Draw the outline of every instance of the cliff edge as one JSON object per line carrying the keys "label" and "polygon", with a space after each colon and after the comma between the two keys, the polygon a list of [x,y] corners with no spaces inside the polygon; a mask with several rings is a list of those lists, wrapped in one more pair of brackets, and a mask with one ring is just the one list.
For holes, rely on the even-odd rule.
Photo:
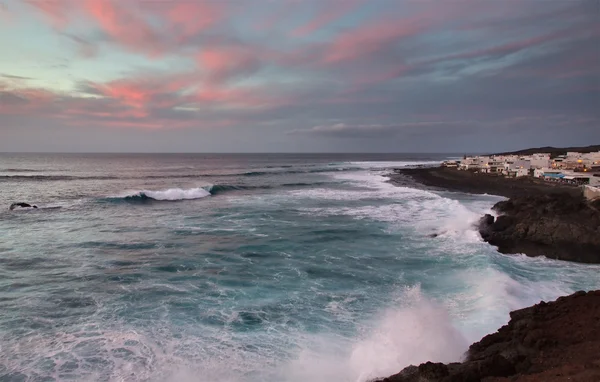
{"label": "cliff edge", "polygon": [[549,303],[542,302],[534,306],[511,312],[509,323],[480,341],[470,346],[464,362],[447,364],[427,362],[418,366],[409,366],[397,374],[376,382],[472,382],[478,381],[495,382],[505,381],[530,382],[538,381],[555,382],[562,381],[585,382],[600,382],[600,291],[578,292]]}
{"label": "cliff edge", "polygon": [[497,247],[500,252],[509,254],[523,253],[529,256],[544,256],[555,259],[588,263],[600,263],[600,200],[589,202],[582,197],[565,194],[543,194],[514,197],[506,201],[501,201],[494,205],[493,209],[501,215],[496,218],[488,214],[480,221],[479,232],[485,241]]}

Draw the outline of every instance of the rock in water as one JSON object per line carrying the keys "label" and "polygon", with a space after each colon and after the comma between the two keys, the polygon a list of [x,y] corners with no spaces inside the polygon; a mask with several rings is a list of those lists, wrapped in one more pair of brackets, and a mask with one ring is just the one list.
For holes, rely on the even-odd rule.
{"label": "rock in water", "polygon": [[19,202],[21,203],[14,203],[8,208],[11,210],[13,210],[18,207],[25,208],[32,208],[36,209],[39,208],[35,205],[31,205],[27,203]]}

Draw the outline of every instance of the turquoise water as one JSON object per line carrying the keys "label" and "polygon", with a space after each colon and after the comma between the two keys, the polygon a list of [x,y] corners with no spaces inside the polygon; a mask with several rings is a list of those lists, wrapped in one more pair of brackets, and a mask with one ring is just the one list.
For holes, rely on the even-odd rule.
{"label": "turquoise water", "polygon": [[[444,156],[303,155],[4,155],[0,155],[0,228],[0,381],[249,381],[362,381],[391,374],[412,363],[459,360],[468,345],[507,322],[509,311],[576,291],[600,288],[599,267],[520,256],[503,256],[481,241],[471,225],[501,197],[428,190],[407,180],[402,188],[386,182],[391,168],[438,163]],[[12,202],[36,203],[40,208],[7,210]]]}

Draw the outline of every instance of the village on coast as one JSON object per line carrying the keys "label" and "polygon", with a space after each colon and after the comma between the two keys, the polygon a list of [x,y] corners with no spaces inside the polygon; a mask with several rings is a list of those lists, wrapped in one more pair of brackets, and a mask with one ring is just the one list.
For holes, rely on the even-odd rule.
{"label": "village on coast", "polygon": [[600,196],[600,151],[587,153],[575,152],[566,152],[566,154],[553,156],[549,153],[533,153],[528,155],[508,154],[469,156],[465,155],[462,160],[449,160],[442,163],[442,167],[451,168],[458,170],[476,173],[507,177],[511,178],[530,177],[541,179],[548,182],[553,182],[583,187],[586,197],[595,199]]}

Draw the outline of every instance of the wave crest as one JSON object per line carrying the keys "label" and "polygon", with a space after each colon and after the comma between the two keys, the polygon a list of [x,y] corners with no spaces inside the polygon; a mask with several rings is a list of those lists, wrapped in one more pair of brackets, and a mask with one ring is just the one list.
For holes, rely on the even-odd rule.
{"label": "wave crest", "polygon": [[194,188],[189,189],[173,188],[158,191],[150,190],[146,190],[129,192],[124,195],[109,197],[104,200],[110,201],[142,202],[157,201],[168,201],[191,200],[203,198],[208,196],[221,194],[229,192],[239,191],[260,190],[266,190],[281,187],[290,187],[295,188],[326,184],[328,182],[317,182],[315,183],[286,183],[278,185],[256,185],[252,186],[246,185],[239,185],[217,184]]}
{"label": "wave crest", "polygon": [[127,195],[122,198],[127,201],[146,201],[150,200],[165,201],[190,200],[203,198],[212,195],[209,191],[201,187],[199,188],[183,189],[177,188],[173,188],[161,191],[156,191],[146,190]]}

